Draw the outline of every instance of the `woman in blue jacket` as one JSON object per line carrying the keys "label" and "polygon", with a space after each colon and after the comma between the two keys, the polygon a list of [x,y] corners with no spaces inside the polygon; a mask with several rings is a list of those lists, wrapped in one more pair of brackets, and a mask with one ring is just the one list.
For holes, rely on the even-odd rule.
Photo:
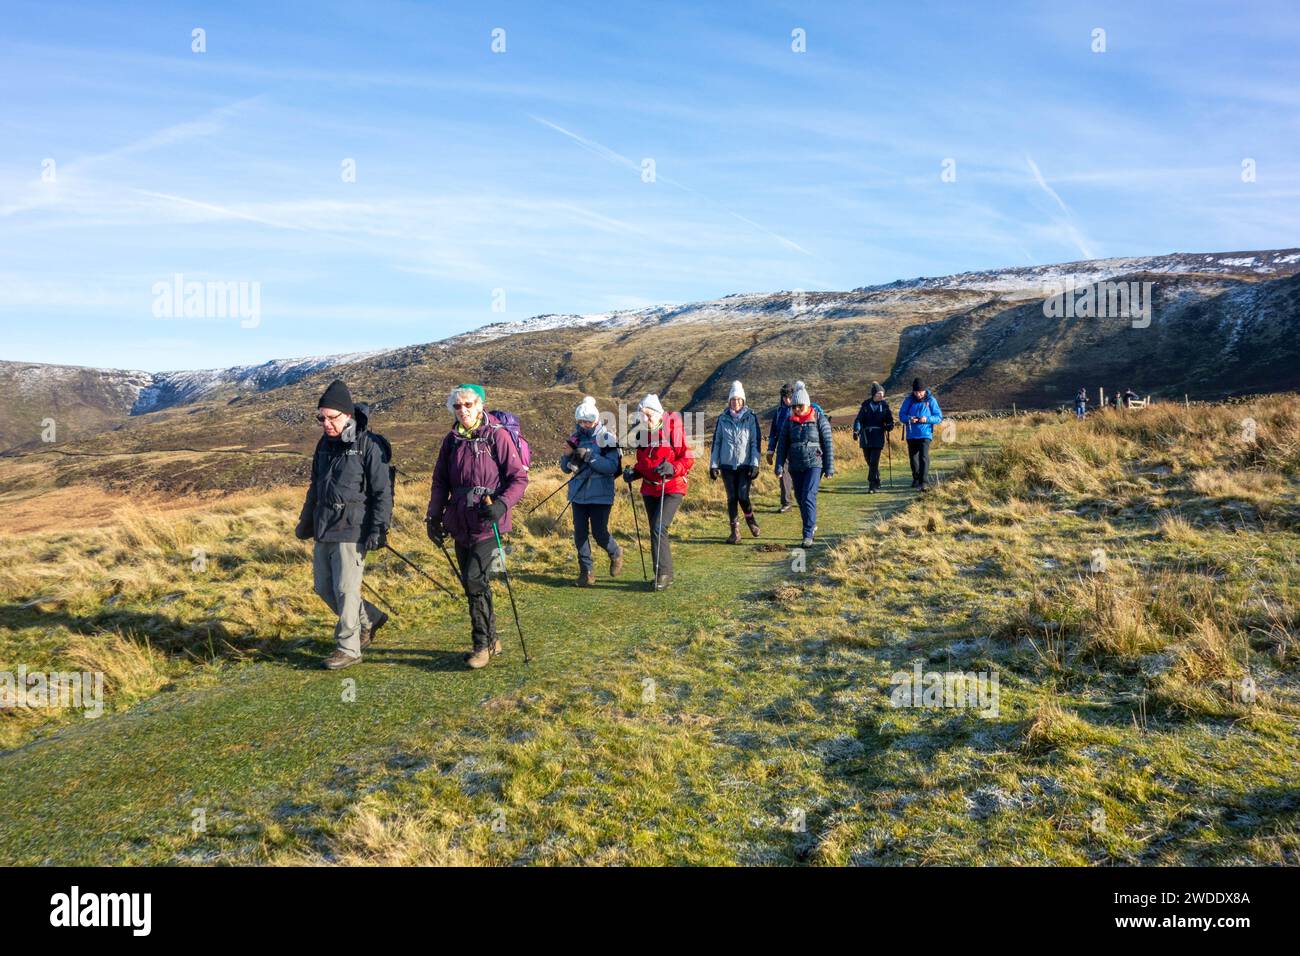
{"label": "woman in blue jacket", "polygon": [[727,543],[736,545],[740,539],[738,510],[743,512],[745,521],[752,535],[758,537],[760,530],[753,513],[750,497],[751,482],[758,476],[762,445],[760,425],[756,414],[747,407],[745,393],[741,381],[732,381],[727,408],[717,419],[711,451],[709,473],[711,480],[722,477],[726,491],[728,512],[731,530]]}
{"label": "woman in blue jacket", "polygon": [[942,414],[938,402],[926,388],[919,377],[914,379],[911,392],[903,401],[899,408],[898,419],[904,425],[913,480],[912,489],[926,490],[929,473],[929,452],[934,426],[942,421]]}
{"label": "woman in blue jacket", "polygon": [[609,574],[616,577],[623,569],[622,549],[609,532],[608,523],[616,487],[616,476],[621,473],[621,455],[616,436],[602,423],[593,397],[587,395],[575,410],[575,432],[568,440],[571,451],[561,458],[560,466],[563,471],[574,474],[566,492],[572,508],[573,530],[579,565],[578,586],[592,587],[596,581],[589,537],[594,537],[598,545],[609,554]]}
{"label": "woman in blue jacket", "polygon": [[821,479],[834,476],[833,448],[830,422],[821,408],[810,400],[808,392],[802,382],[796,382],[790,414],[778,438],[775,460],[777,476],[781,475],[785,469],[789,470],[802,517],[803,547],[811,547],[816,528],[817,496]]}

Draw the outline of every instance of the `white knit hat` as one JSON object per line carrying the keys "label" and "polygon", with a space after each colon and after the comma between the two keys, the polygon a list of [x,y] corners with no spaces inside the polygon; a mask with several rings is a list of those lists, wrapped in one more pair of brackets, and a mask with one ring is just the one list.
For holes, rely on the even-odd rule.
{"label": "white knit hat", "polygon": [[792,405],[797,405],[806,406],[811,404],[808,392],[806,388],[802,382],[796,382],[794,393],[792,399]]}
{"label": "white knit hat", "polygon": [[638,409],[647,409],[658,412],[661,416],[664,412],[663,407],[657,394],[651,393],[645,396],[638,405]]}
{"label": "white knit hat", "polygon": [[746,399],[745,391],[741,382],[737,380],[732,382],[728,398],[729,401],[735,398]]}
{"label": "white knit hat", "polygon": [[575,409],[574,417],[576,422],[594,422],[599,420],[599,414],[594,397],[590,396],[585,396],[581,403]]}

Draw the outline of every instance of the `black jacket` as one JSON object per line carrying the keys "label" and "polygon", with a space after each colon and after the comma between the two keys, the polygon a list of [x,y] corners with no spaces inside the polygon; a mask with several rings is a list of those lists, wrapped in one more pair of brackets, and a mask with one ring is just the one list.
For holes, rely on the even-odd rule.
{"label": "black jacket", "polygon": [[338,439],[322,435],[314,451],[311,482],[298,524],[310,522],[314,539],[323,542],[364,542],[372,531],[386,531],[391,525],[393,499],[392,478],[390,470],[391,449],[386,439],[367,430],[369,405],[356,404],[353,411],[353,421]]}
{"label": "black jacket", "polygon": [[877,403],[868,400],[863,402],[853,425],[853,431],[863,449],[884,447],[886,439],[886,432],[894,427],[894,419],[888,403],[884,401]]}

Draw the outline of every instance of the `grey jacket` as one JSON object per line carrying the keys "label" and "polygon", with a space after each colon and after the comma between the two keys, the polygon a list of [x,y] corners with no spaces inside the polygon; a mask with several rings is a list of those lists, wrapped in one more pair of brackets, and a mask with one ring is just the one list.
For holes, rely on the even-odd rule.
{"label": "grey jacket", "polygon": [[760,461],[762,444],[760,425],[756,414],[746,405],[739,416],[733,416],[728,408],[717,419],[710,458],[710,468],[728,468],[757,467]]}
{"label": "grey jacket", "polygon": [[589,449],[585,466],[579,471],[573,461],[572,453],[564,455],[560,460],[560,468],[566,472],[578,471],[577,475],[568,486],[567,495],[569,501],[578,504],[612,504],[614,500],[616,481],[622,470],[621,455],[616,436],[601,422],[590,434],[577,427],[575,436],[578,440],[578,447]]}

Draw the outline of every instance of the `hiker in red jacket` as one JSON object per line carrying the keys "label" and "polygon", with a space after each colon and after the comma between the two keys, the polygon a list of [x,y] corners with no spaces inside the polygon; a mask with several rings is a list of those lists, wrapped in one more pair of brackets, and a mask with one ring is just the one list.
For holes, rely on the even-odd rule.
{"label": "hiker in red jacket", "polygon": [[462,586],[468,599],[471,626],[472,652],[465,656],[470,668],[482,668],[502,649],[497,635],[488,573],[497,546],[493,522],[503,536],[511,530],[511,512],[523,496],[529,477],[518,447],[506,428],[491,419],[485,409],[485,392],[480,385],[465,384],[452,389],[446,404],[454,417],[453,426],[441,445],[433,472],[426,522],[427,536],[440,546],[447,535],[453,539]]}
{"label": "hiker in red jacket", "polygon": [[652,557],[655,572],[654,589],[660,591],[667,589],[673,577],[672,557],[667,533],[687,490],[687,475],[695,460],[685,439],[683,422],[680,413],[665,413],[657,394],[648,394],[638,407],[641,422],[636,432],[636,462],[623,471],[624,480],[629,484],[639,479],[643,482],[641,490],[650,528]]}

